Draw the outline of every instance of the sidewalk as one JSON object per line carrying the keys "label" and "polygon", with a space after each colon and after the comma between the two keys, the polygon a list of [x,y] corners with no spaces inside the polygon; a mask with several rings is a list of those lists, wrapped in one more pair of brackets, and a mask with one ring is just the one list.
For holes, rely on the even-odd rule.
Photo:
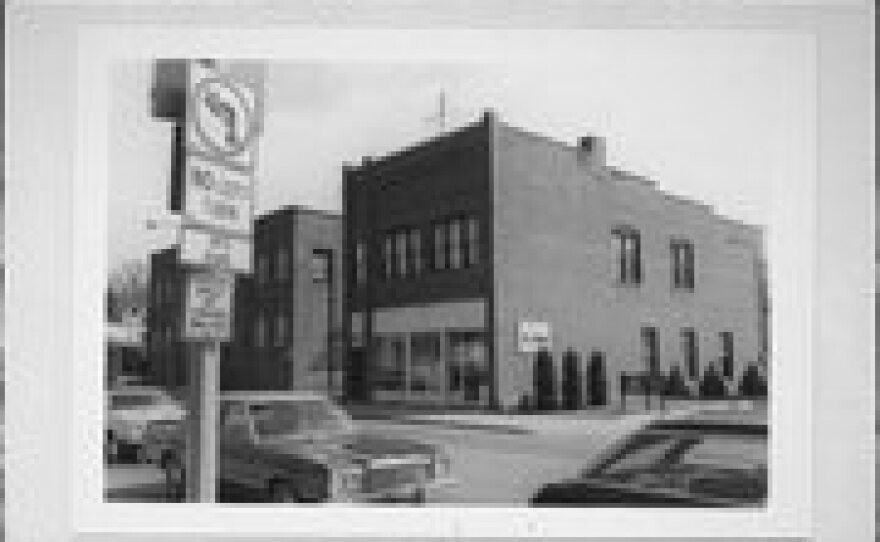
{"label": "sidewalk", "polygon": [[352,414],[355,419],[383,420],[406,424],[439,426],[451,429],[476,430],[507,434],[572,435],[591,433],[612,428],[619,430],[625,426],[637,427],[657,415],[657,412],[601,410],[567,411],[527,414],[516,414],[461,412],[411,413],[399,408],[379,409],[371,408],[367,411],[359,412],[354,408]]}
{"label": "sidewalk", "polygon": [[760,406],[748,402],[721,404],[717,401],[711,402],[689,401],[669,401],[662,409],[646,410],[634,404],[632,409],[601,409],[522,414],[469,411],[443,411],[417,408],[409,409],[403,406],[382,407],[373,405],[349,406],[349,412],[355,419],[392,421],[398,423],[439,426],[451,429],[476,430],[509,434],[568,435],[635,429],[653,419],[676,413],[687,413],[696,410],[725,410],[731,408],[749,410]]}

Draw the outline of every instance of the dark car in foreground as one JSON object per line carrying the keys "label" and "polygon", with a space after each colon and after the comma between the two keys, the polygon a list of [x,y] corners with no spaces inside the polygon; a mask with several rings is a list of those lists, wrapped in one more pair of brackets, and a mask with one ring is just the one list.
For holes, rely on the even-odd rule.
{"label": "dark car in foreground", "polygon": [[552,483],[541,488],[530,500],[533,506],[586,507],[763,507],[766,503],[768,488],[768,428],[765,412],[713,411],[668,416],[648,423],[612,447],[574,478]]}
{"label": "dark car in foreground", "polygon": [[[347,414],[324,396],[302,393],[231,395],[223,396],[219,417],[217,469],[218,485],[240,486],[263,494],[266,500],[274,502],[327,503],[389,502],[424,503],[428,490],[435,486],[450,483],[448,455],[436,446],[406,439],[386,437],[357,430]],[[181,453],[167,454],[162,463],[168,482],[183,485]]]}

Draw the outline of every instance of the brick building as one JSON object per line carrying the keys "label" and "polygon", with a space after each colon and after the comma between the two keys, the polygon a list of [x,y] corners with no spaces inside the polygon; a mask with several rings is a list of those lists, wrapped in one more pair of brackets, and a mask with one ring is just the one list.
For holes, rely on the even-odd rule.
{"label": "brick building", "polygon": [[254,274],[240,277],[236,288],[234,330],[234,340],[224,361],[221,378],[224,389],[303,389],[336,392],[340,389],[343,347],[341,328],[342,309],[341,290],[342,267],[340,263],[342,221],[338,214],[291,206],[260,217],[254,225]]}
{"label": "brick building", "polygon": [[525,334],[535,329],[558,363],[562,352],[569,348],[604,365],[609,403],[619,402],[618,384],[621,372],[668,371],[675,364],[694,382],[711,363],[733,384],[747,364],[766,360],[766,312],[762,233],[759,229],[719,216],[708,206],[663,192],[648,180],[606,165],[602,139],[585,136],[574,147],[507,125],[489,112],[479,122],[385,157],[346,167],[343,174],[346,270],[345,325],[350,339],[347,384],[349,396],[363,400],[502,408],[518,405],[532,391],[533,357]]}
{"label": "brick building", "polygon": [[184,271],[178,262],[179,249],[174,246],[150,254],[150,289],[146,325],[146,344],[148,363],[148,374],[144,375],[149,381],[172,389],[184,385],[187,377],[186,351],[185,345],[181,340],[181,331],[185,292]]}
{"label": "brick building", "polygon": [[[341,266],[339,262],[342,226],[339,215],[291,205],[258,218],[254,226],[253,273],[236,275],[231,340],[223,346],[221,361],[221,390],[267,390],[304,389],[337,392],[341,381]],[[178,262],[177,249],[173,247],[151,255],[151,298],[147,329],[148,349],[152,375],[159,384],[173,388],[186,383],[186,348],[180,337],[184,303],[184,272]]]}

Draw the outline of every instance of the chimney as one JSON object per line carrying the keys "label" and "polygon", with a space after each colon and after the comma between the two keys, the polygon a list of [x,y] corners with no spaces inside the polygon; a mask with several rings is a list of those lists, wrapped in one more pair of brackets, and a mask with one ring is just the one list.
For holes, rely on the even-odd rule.
{"label": "chimney", "polygon": [[606,157],[605,139],[600,136],[589,135],[578,138],[578,159],[584,163],[594,166],[600,166],[605,165]]}

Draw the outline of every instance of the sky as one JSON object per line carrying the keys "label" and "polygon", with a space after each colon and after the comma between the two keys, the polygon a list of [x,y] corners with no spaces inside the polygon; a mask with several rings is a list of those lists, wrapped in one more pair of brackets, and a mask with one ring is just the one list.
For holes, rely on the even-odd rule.
{"label": "sky", "polygon": [[[793,33],[683,31],[650,32],[631,31],[618,34],[584,32],[576,50],[540,57],[462,61],[460,54],[417,62],[359,59],[269,61],[266,66],[265,129],[260,141],[257,192],[257,213],[292,204],[338,211],[341,207],[341,165],[368,155],[380,156],[436,134],[440,124],[430,119],[437,112],[441,91],[447,95],[447,127],[456,127],[476,120],[485,108],[495,108],[503,122],[574,144],[579,136],[590,134],[606,137],[608,163],[654,180],[661,189],[712,204],[723,215],[760,225],[768,224],[772,207],[769,188],[774,183],[808,184],[815,176],[815,112],[814,49],[810,40]],[[109,252],[111,269],[125,260],[141,258],[174,240],[171,227],[149,230],[146,223],[166,215],[172,126],[150,117],[149,96],[152,68],[148,60],[116,64],[111,79],[110,129]]]}

